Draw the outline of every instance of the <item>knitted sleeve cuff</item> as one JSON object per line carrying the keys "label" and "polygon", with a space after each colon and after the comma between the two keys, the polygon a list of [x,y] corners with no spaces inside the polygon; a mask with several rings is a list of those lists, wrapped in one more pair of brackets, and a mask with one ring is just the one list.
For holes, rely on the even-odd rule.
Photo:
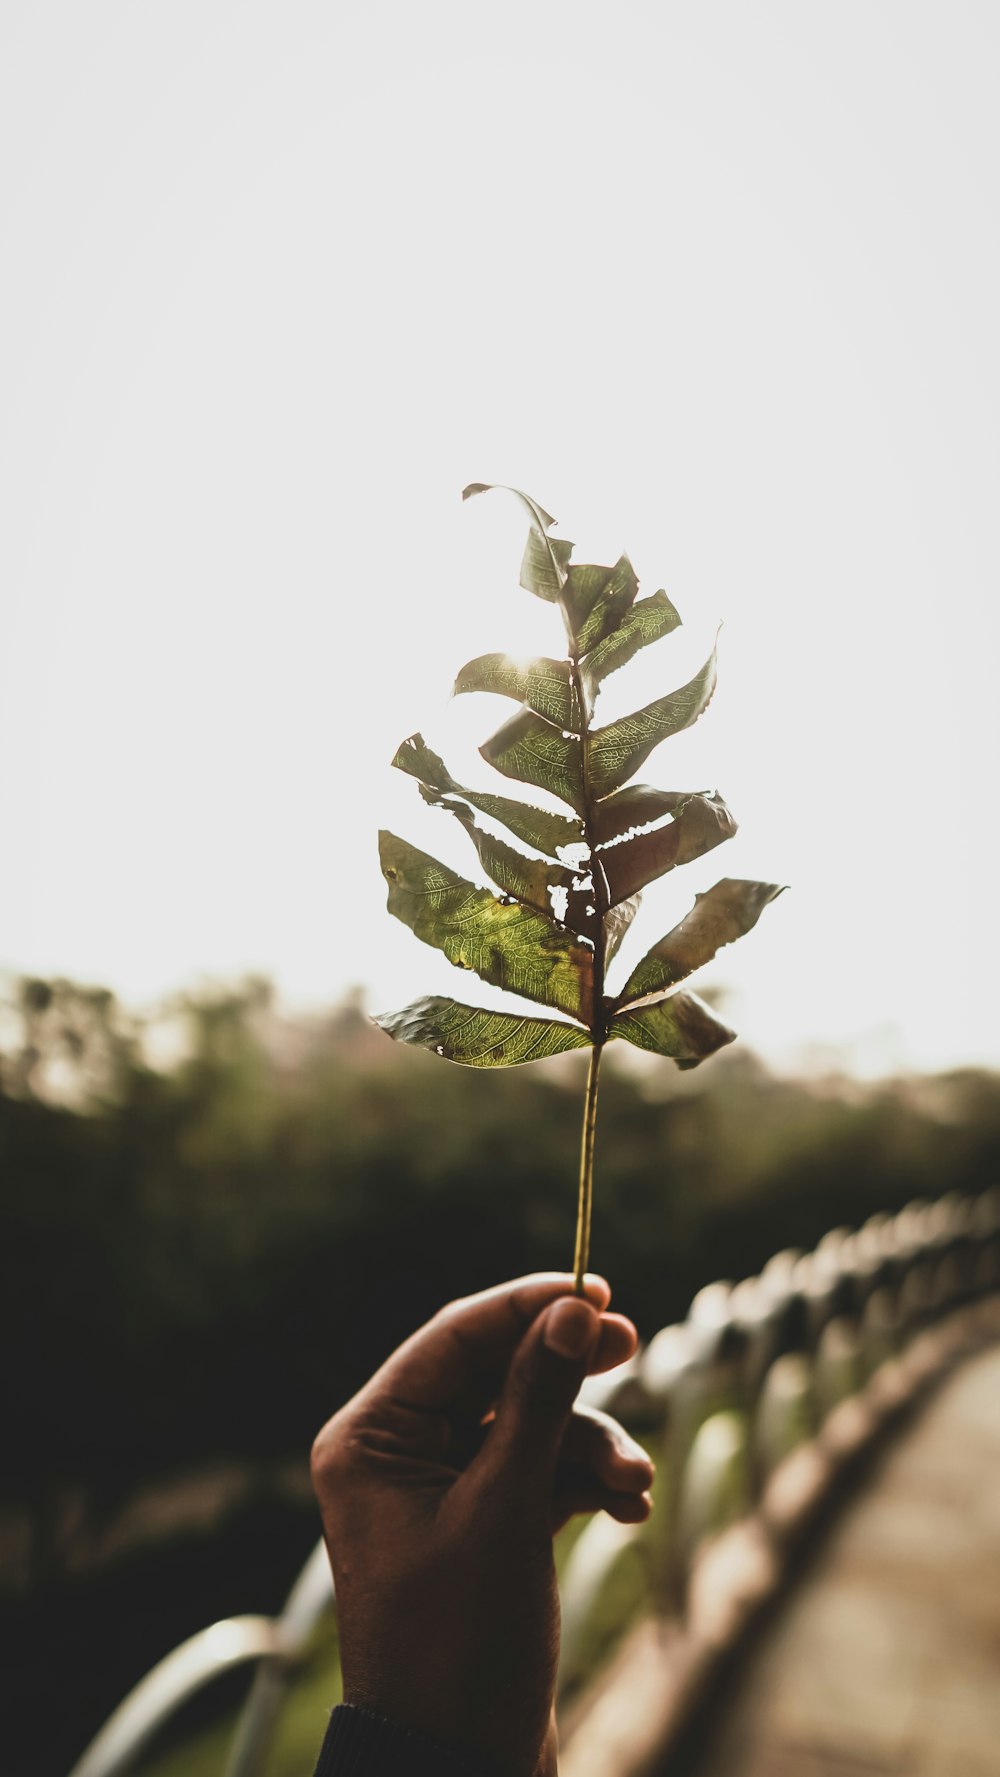
{"label": "knitted sleeve cuff", "polygon": [[480,1777],[474,1768],[454,1750],[405,1729],[364,1709],[351,1705],[339,1705],[332,1714],[315,1771],[315,1777]]}

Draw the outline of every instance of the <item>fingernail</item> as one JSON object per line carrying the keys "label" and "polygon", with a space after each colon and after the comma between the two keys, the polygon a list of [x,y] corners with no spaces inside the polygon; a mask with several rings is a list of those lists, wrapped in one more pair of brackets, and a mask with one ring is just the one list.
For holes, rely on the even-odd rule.
{"label": "fingernail", "polygon": [[592,1292],[601,1296],[606,1307],[611,1298],[611,1288],[607,1280],[599,1274],[587,1272],[584,1277],[584,1287],[587,1292]]}
{"label": "fingernail", "polygon": [[544,1343],[555,1352],[568,1359],[578,1359],[587,1353],[595,1341],[599,1325],[595,1312],[586,1302],[574,1297],[559,1299],[546,1313],[543,1335]]}

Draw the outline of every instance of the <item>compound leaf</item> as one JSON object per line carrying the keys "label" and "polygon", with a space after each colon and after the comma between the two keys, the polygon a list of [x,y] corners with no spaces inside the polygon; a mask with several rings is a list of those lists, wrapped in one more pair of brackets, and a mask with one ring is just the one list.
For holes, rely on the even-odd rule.
{"label": "compound leaf", "polygon": [[637,652],[675,630],[681,623],[681,618],[665,592],[661,590],[650,597],[636,602],[622,619],[619,625],[593,648],[583,665],[583,678],[592,699],[602,681],[630,661]]}
{"label": "compound leaf", "polygon": [[638,1047],[674,1060],[682,1067],[692,1067],[735,1039],[736,1033],[721,1021],[697,995],[689,992],[679,992],[655,1005],[619,1012],[610,1025],[609,1038],[621,1037]]}
{"label": "compound leaf", "polygon": [[553,794],[582,814],[585,806],[582,765],[582,750],[579,738],[550,724],[532,711],[523,709],[506,723],[479,749],[482,757],[506,776],[532,784]]}
{"label": "compound leaf", "polygon": [[374,1022],[396,1040],[433,1050],[436,1054],[462,1065],[484,1068],[520,1065],[588,1045],[590,1039],[583,1030],[568,1024],[468,1006],[443,997],[425,997],[400,1010],[375,1016]]}
{"label": "compound leaf", "polygon": [[438,861],[385,830],[380,835],[380,859],[388,887],[388,909],[425,942],[440,949],[455,966],[472,970],[491,984],[561,1010],[590,1026],[593,1012],[593,950],[542,914],[477,887]]}
{"label": "compound leaf", "polygon": [[711,960],[720,949],[751,930],[767,905],[783,892],[781,885],[740,879],[723,879],[705,893],[697,896],[693,908],[641,961],[629,979],[618,1003],[625,1004],[668,989]]}
{"label": "compound leaf", "polygon": [[724,801],[716,795],[691,793],[678,797],[671,821],[654,829],[598,848],[597,854],[605,872],[612,904],[623,900],[670,870],[693,860],[733,836],[737,825]]}
{"label": "compound leaf", "polygon": [[393,766],[414,777],[429,790],[440,793],[440,806],[451,806],[449,798],[456,796],[504,826],[518,838],[552,858],[558,858],[561,852],[586,852],[582,823],[578,820],[493,794],[463,787],[453,779],[440,757],[428,747],[421,734],[415,733],[402,743],[392,761]]}
{"label": "compound leaf", "polygon": [[453,686],[455,694],[478,691],[511,697],[561,729],[580,730],[580,719],[572,684],[570,661],[542,658],[523,664],[502,653],[491,653],[470,661],[460,671]]}
{"label": "compound leaf", "polygon": [[589,754],[590,786],[593,795],[600,798],[619,788],[644,762],[661,741],[693,724],[708,706],[716,685],[716,654],[715,649],[698,673],[684,686],[638,711],[594,732],[590,739]]}

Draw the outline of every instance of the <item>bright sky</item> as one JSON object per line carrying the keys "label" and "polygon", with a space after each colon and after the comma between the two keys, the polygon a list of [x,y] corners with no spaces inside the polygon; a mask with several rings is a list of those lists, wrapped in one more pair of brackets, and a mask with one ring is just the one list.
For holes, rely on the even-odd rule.
{"label": "bright sky", "polygon": [[200,977],[269,970],[290,1002],[313,1005],[360,981],[375,1008],[471,984],[385,914],[375,830],[385,823],[467,869],[464,836],[386,765],[400,739],[421,726],[457,769],[513,706],[447,696],[457,666],[486,649],[558,651],[558,620],[516,585],[525,524],[502,495],[460,506],[469,479],[516,482],[556,513],[582,561],[630,553],[647,593],[665,585],[686,625],[616,683],[612,715],[687,678],[723,618],[719,693],[704,721],[654,754],[642,777],[675,788],[719,788],[742,825],[735,841],[651,891],[630,942],[633,961],[719,875],[763,876],[793,887],[700,981],[726,983],[740,1034],[775,1060],[852,1041],[860,1068],[999,1060],[995,821],[1000,351],[1000,10],[972,0],[754,0],[465,3],[7,0],[0,14],[0,416],[3,830],[0,964],[109,983],[137,1003]]}

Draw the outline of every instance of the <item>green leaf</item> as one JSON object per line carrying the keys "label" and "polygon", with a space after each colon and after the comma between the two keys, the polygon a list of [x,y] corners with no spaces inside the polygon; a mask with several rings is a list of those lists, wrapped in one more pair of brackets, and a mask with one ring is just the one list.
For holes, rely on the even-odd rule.
{"label": "green leaf", "polygon": [[566,897],[578,891],[578,879],[574,873],[557,865],[550,865],[538,859],[525,857],[513,847],[483,831],[476,823],[471,812],[460,804],[449,803],[421,786],[425,799],[435,805],[448,808],[465,828],[477,851],[484,869],[505,895],[542,912],[549,918],[556,917],[552,896],[564,893]]}
{"label": "green leaf", "polygon": [[592,794],[600,798],[619,788],[645,761],[656,746],[665,739],[693,724],[708,706],[716,686],[716,654],[715,649],[697,674],[684,686],[631,715],[594,732],[590,739],[589,754],[590,785]]}
{"label": "green leaf", "polygon": [[587,924],[577,924],[576,919],[568,917],[568,909],[578,910],[581,901],[593,898],[582,890],[580,876],[571,870],[523,854],[478,826],[471,809],[457,798],[447,798],[421,784],[420,793],[428,804],[449,811],[464,828],[476,849],[483,868],[505,895],[537,910],[560,923],[569,923],[577,931],[587,931]]}
{"label": "green leaf", "polygon": [[612,904],[618,903],[675,867],[690,862],[734,835],[737,825],[724,801],[716,795],[691,793],[678,797],[673,820],[660,827],[597,849],[597,855],[605,871]]}
{"label": "green leaf", "polygon": [[693,908],[638,964],[619,998],[619,1003],[624,1004],[670,988],[712,959],[720,949],[751,930],[767,905],[783,892],[782,885],[739,879],[723,879],[705,893],[697,896]]}
{"label": "green leaf", "polygon": [[583,676],[589,695],[593,698],[603,680],[629,662],[637,652],[675,630],[681,623],[681,618],[664,590],[660,590],[650,597],[635,603],[623,618],[620,625],[595,646],[584,663]]}
{"label": "green leaf", "polygon": [[593,941],[596,920],[592,886],[589,870],[575,870],[525,855],[481,828],[476,822],[471,808],[456,795],[447,796],[421,782],[420,794],[429,805],[450,812],[463,827],[475,847],[484,870],[508,898],[513,898]]}
{"label": "green leaf", "polygon": [[512,718],[479,749],[482,757],[504,775],[542,788],[566,802],[580,814],[584,811],[581,744],[578,738],[553,726],[531,711],[523,710]]}
{"label": "green leaf", "polygon": [[479,657],[468,663],[460,671],[453,686],[455,694],[478,691],[512,697],[561,729],[580,730],[580,717],[573,691],[570,662],[566,659],[539,658],[523,664],[500,652]]}
{"label": "green leaf", "polygon": [[395,1040],[429,1049],[452,1062],[479,1068],[515,1066],[588,1045],[590,1039],[580,1028],[559,1022],[496,1012],[461,1004],[447,998],[426,997],[398,1011],[377,1015],[373,1020]]}
{"label": "green leaf", "polygon": [[486,982],[561,1010],[591,1026],[593,1009],[593,949],[575,940],[572,934],[540,913],[499,898],[459,876],[437,860],[389,832],[380,833],[380,859],[388,887],[388,909],[425,942],[440,949],[454,965],[475,971]]}
{"label": "green leaf", "polygon": [[681,1066],[691,1067],[735,1039],[736,1032],[719,1020],[706,1004],[693,993],[680,992],[657,1004],[619,1013],[611,1022],[609,1038],[621,1037],[638,1047],[674,1060]]}
{"label": "green leaf", "polygon": [[570,541],[545,535],[533,526],[529,532],[520,568],[519,581],[520,586],[546,602],[555,603],[559,601],[574,544]]}
{"label": "green leaf", "polygon": [[451,806],[446,798],[457,796],[506,828],[526,844],[536,848],[552,858],[558,858],[561,851],[585,845],[581,821],[490,793],[475,791],[459,785],[451,776],[443,762],[427,745],[422,736],[417,732],[402,743],[392,761],[393,766],[416,778],[429,790],[440,792],[443,806]]}
{"label": "green leaf", "polygon": [[623,555],[612,568],[584,564],[571,567],[566,577],[563,597],[568,620],[580,655],[585,655],[619,627],[635,599],[639,584],[627,555]]}
{"label": "green leaf", "polygon": [[520,501],[527,511],[532,526],[522,562],[520,584],[546,602],[558,602],[561,596],[566,575],[566,569],[573,546],[571,542],[551,538],[548,533],[557,521],[529,496],[518,489],[501,484],[472,483],[463,490],[463,500],[487,491],[509,491]]}

